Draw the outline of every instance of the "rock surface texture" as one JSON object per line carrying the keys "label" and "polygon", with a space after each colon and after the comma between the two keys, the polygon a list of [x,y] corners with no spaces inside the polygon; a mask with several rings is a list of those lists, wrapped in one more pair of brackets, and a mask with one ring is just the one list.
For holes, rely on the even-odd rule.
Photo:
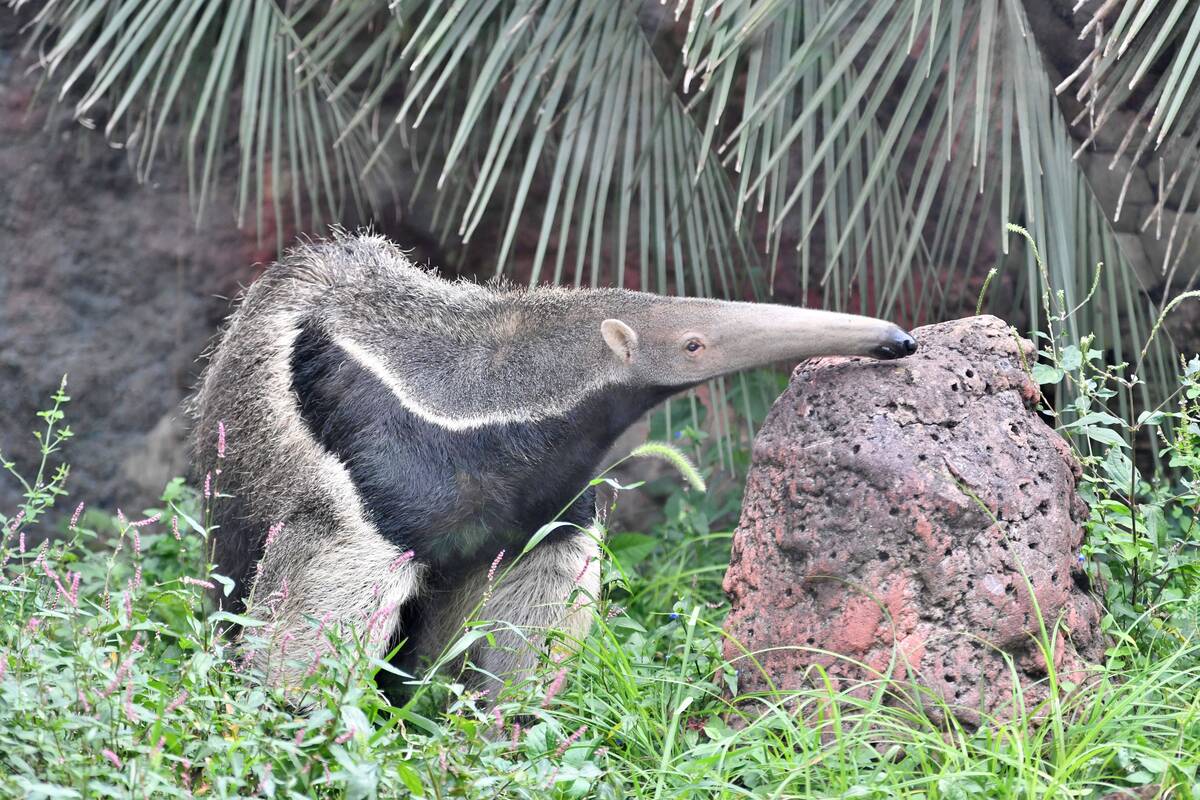
{"label": "rock surface texture", "polygon": [[[1012,700],[1010,657],[1029,704],[1045,697],[1046,663],[1034,637],[1039,630],[1038,609],[1048,628],[1063,623],[1053,658],[1060,679],[1074,677],[1103,654],[1099,606],[1088,590],[1077,560],[1086,508],[1074,490],[1079,470],[1064,441],[1032,410],[1039,392],[1022,367],[1034,350],[996,317],[981,316],[921,328],[914,332],[921,349],[915,357],[893,362],[832,358],[799,366],[759,434],[725,588],[734,605],[725,628],[757,658],[776,687],[789,690],[814,685],[813,665],[821,665],[839,685],[890,676],[923,690],[912,692],[931,715],[941,719],[943,701],[963,723],[976,726],[984,715],[1006,716]],[[738,662],[741,692],[767,690],[767,679],[744,657]],[[736,660],[742,651],[730,641],[725,657]]]}

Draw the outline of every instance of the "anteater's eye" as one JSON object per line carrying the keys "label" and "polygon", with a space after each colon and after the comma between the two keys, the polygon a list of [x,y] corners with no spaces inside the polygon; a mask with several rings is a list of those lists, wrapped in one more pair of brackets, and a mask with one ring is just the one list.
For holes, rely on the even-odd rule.
{"label": "anteater's eye", "polygon": [[685,349],[690,353],[696,353],[704,348],[704,344],[698,340],[692,339],[687,342]]}

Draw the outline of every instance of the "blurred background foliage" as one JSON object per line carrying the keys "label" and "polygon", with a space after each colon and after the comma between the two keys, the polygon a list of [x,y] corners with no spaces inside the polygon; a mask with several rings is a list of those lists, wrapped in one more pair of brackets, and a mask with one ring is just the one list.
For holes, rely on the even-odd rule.
{"label": "blurred background foliage", "polygon": [[[430,234],[445,269],[475,276],[506,274],[519,281],[623,286],[657,292],[767,299],[887,316],[913,325],[971,312],[990,267],[1000,269],[983,305],[1026,331],[1045,329],[1048,315],[1086,303],[1068,322],[1075,337],[1094,331],[1096,345],[1149,380],[1132,402],[1156,403],[1177,370],[1172,349],[1197,350],[1187,311],[1139,357],[1154,321],[1172,298],[1194,287],[1200,97],[1200,6],[1188,0],[891,0],[71,0],[8,0],[24,18],[23,35],[41,71],[43,94],[68,104],[74,116],[124,150],[141,181],[151,181],[164,159],[183,164],[197,222],[225,214],[283,248],[294,235],[403,216]],[[1028,229],[1044,254],[1046,274],[1006,226],[1011,221]]]}

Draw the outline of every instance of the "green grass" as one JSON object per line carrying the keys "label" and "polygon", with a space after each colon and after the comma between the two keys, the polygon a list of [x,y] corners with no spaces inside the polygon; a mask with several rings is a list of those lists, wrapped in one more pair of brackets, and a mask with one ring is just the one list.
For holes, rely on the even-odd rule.
{"label": "green grass", "polygon": [[[134,520],[89,510],[64,534],[41,541],[46,509],[62,498],[66,471],[55,467],[66,439],[60,392],[39,436],[43,465],[28,483],[24,514],[5,520],[0,587],[0,797],[412,797],[644,798],[721,797],[1099,798],[1115,788],[1158,784],[1181,798],[1200,796],[1200,645],[1164,621],[1127,627],[1117,644],[1120,655],[1078,687],[1060,684],[1052,673],[1050,699],[1032,708],[1017,694],[1011,720],[990,720],[977,731],[941,722],[895,699],[902,687],[882,682],[832,691],[814,670],[812,690],[748,698],[738,694],[738,671],[754,669],[753,659],[724,660],[721,624],[729,608],[719,585],[727,564],[736,499],[676,491],[666,504],[666,519],[649,533],[614,533],[604,565],[605,590],[592,633],[573,656],[545,662],[537,677],[489,699],[466,692],[453,673],[431,677],[404,706],[393,707],[376,688],[375,673],[392,667],[367,657],[353,633],[329,628],[326,654],[299,654],[310,665],[301,712],[264,684],[219,631],[230,615],[211,612],[202,583],[221,581],[205,567],[205,503],[210,502],[178,480],[167,487],[159,507]],[[1053,648],[1053,625],[1040,644]],[[468,635],[486,635],[482,621]]]}

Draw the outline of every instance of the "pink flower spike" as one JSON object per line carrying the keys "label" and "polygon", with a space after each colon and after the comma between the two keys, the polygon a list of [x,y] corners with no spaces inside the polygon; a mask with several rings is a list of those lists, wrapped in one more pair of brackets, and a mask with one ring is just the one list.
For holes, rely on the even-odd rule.
{"label": "pink flower spike", "polygon": [[158,521],[162,516],[161,511],[147,518],[131,523],[132,527],[137,528],[148,526]]}
{"label": "pink flower spike", "polygon": [[173,515],[171,525],[172,523],[172,530],[174,537],[177,541],[181,539],[178,516]]}
{"label": "pink flower spike", "polygon": [[29,633],[36,633],[40,627],[42,620],[36,616],[30,618],[26,627]]}
{"label": "pink flower spike", "polygon": [[210,498],[212,494],[211,487],[211,479],[212,477],[211,472],[206,472],[204,483],[203,496],[206,498]]}
{"label": "pink flower spike", "polygon": [[23,529],[19,535],[19,544],[18,551],[20,554],[24,554],[26,549],[26,542],[25,533]]}
{"label": "pink flower spike", "polygon": [[264,543],[264,549],[268,549],[284,529],[284,523],[278,522],[270,526]]}
{"label": "pink flower spike", "polygon": [[209,581],[197,579],[189,576],[184,576],[180,578],[182,583],[189,585],[201,586],[202,587],[210,590],[215,589],[215,585]]}
{"label": "pink flower spike", "polygon": [[22,509],[13,517],[8,526],[9,533],[16,531],[24,519],[25,515],[25,511]]}
{"label": "pink flower spike", "polygon": [[588,569],[593,558],[590,554],[585,559],[583,565],[578,573],[575,577],[573,583],[577,584],[582,580]]}
{"label": "pink flower spike", "polygon": [[128,522],[126,518],[121,509],[118,508],[116,513],[120,527],[124,529],[128,526]]}
{"label": "pink flower spike", "polygon": [[549,706],[553,699],[561,690],[565,683],[567,675],[567,670],[564,666],[556,675],[547,689],[541,705],[544,709]]}
{"label": "pink flower spike", "polygon": [[336,744],[341,745],[353,737],[355,733],[355,729],[352,725],[346,732],[340,735],[334,740]]}
{"label": "pink flower spike", "polygon": [[510,746],[510,750],[516,750],[519,744],[521,730],[521,726],[519,722],[515,722],[513,728]]}
{"label": "pink flower spike", "polygon": [[415,556],[415,551],[410,549],[401,554],[390,563],[388,569],[389,572],[393,572],[404,564],[412,560]]}
{"label": "pink flower spike", "polygon": [[71,518],[69,528],[70,530],[74,530],[85,507],[85,503],[80,502],[77,506]]}
{"label": "pink flower spike", "polygon": [[101,755],[113,764],[118,770],[122,769],[122,764],[119,758],[112,750],[106,748],[101,751]]}
{"label": "pink flower spike", "polygon": [[580,727],[560,744],[556,751],[556,757],[562,757],[568,748],[578,740],[587,730],[588,726],[585,724]]}
{"label": "pink flower spike", "polygon": [[179,693],[168,705],[165,709],[164,713],[169,714],[181,707],[188,697],[188,692],[185,690]]}
{"label": "pink flower spike", "polygon": [[0,680],[2,680],[6,674],[8,669],[8,657],[7,653],[0,653]]}
{"label": "pink flower spike", "polygon": [[132,700],[134,685],[131,681],[127,687],[124,700],[124,708],[126,716],[130,721],[136,723],[139,718],[133,705]]}
{"label": "pink flower spike", "polygon": [[495,574],[505,555],[505,550],[501,549],[493,561],[489,569],[487,576],[488,584],[493,581]]}
{"label": "pink flower spike", "polygon": [[223,459],[225,455],[226,445],[226,429],[223,421],[218,421],[217,459]]}

